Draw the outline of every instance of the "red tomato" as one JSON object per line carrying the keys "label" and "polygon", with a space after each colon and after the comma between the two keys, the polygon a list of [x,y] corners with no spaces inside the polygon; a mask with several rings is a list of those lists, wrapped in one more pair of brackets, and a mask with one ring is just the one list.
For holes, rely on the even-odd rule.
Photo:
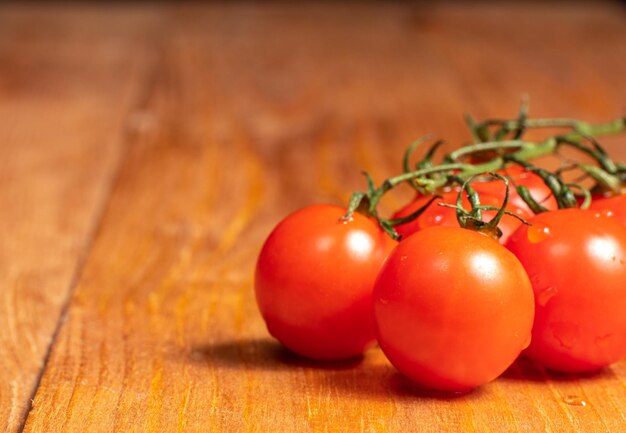
{"label": "red tomato", "polygon": [[467,390],[492,380],[506,370],[530,340],[534,306],[532,287],[525,271],[515,256],[494,240],[482,234],[463,228],[433,227],[418,232],[399,243],[381,269],[374,290],[374,310],[379,344],[391,362],[403,373],[419,385],[427,388],[451,391]]}
{"label": "red tomato", "polygon": [[[439,206],[438,203],[456,204],[458,192],[454,191],[441,193],[442,198],[435,201],[416,219],[408,223],[396,226],[396,231],[404,238],[411,234],[429,227],[438,226],[455,227],[459,226],[456,215],[456,210],[448,207]],[[516,218],[509,215],[505,215],[500,222],[499,226],[503,234],[499,242],[504,243],[508,238],[522,223],[521,221]],[[414,201],[394,214],[392,218],[406,217],[428,203],[432,196],[418,196]],[[503,199],[481,193],[480,200],[482,205],[500,207]],[[529,218],[534,214],[510,203],[506,209],[525,219]],[[487,221],[495,216],[496,211],[483,211],[483,220]],[[463,196],[463,208],[470,210],[469,202],[466,196]],[[502,181],[499,186],[503,186]]]}
{"label": "red tomato", "polygon": [[[527,187],[532,197],[540,204],[549,210],[554,210],[558,209],[558,205],[549,187],[545,185],[541,177],[530,171],[526,171],[523,167],[517,166],[512,166],[496,173],[506,176],[510,179],[509,199],[509,203],[524,210],[530,215],[535,215],[515,189],[515,185]],[[473,182],[472,187],[480,194],[486,194],[503,199],[505,192],[503,182],[495,179],[493,181],[481,182]]]}
{"label": "red tomato", "polygon": [[616,195],[618,196],[606,197],[594,197],[590,207],[591,210],[603,212],[607,216],[614,218],[618,222],[626,226],[626,195]]}
{"label": "red tomato", "polygon": [[328,360],[352,357],[360,354],[374,342],[374,328],[371,310],[373,285],[382,263],[396,243],[378,227],[376,223],[360,214],[354,214],[350,221],[339,220],[347,212],[344,208],[328,205],[317,205],[304,208],[286,217],[272,232],[262,248],[256,267],[255,287],[257,303],[270,333],[289,349],[306,357]]}
{"label": "red tomato", "polygon": [[621,359],[626,356],[626,228],[598,213],[576,209],[568,209],[539,214],[530,221],[532,226],[521,226],[509,239],[506,245],[521,261],[531,279],[536,301],[536,312],[532,342],[526,353],[531,358],[551,369],[569,372],[581,372],[599,369]]}

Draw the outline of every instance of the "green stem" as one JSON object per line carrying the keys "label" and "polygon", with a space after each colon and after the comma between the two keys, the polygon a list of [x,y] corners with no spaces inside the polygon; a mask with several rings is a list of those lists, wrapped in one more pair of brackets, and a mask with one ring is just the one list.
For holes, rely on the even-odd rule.
{"label": "green stem", "polygon": [[574,131],[566,135],[567,138],[572,139],[580,139],[586,136],[596,137],[603,135],[611,135],[621,133],[626,130],[626,117],[612,120],[612,121],[602,123],[592,124],[586,122],[578,121]]}
{"label": "green stem", "polygon": [[512,149],[519,149],[515,155],[520,158],[525,159],[535,158],[553,153],[559,143],[570,143],[591,136],[617,134],[626,130],[626,118],[620,118],[604,123],[593,124],[572,119],[528,119],[524,121],[518,120],[504,120],[490,119],[477,126],[486,125],[501,125],[508,130],[514,130],[522,126],[526,128],[547,127],[571,127],[573,131],[563,135],[549,138],[539,143],[521,140],[492,141],[479,143],[463,147],[452,152],[446,157],[446,161],[450,163],[456,162],[463,156],[487,150]]}
{"label": "green stem", "polygon": [[[556,197],[559,207],[571,207],[575,205],[575,199],[569,185],[564,184],[558,176],[529,164],[527,160],[555,153],[560,145],[570,145],[592,156],[608,174],[612,176],[611,181],[626,177],[626,165],[613,163],[602,149],[596,144],[593,149],[579,142],[595,136],[620,133],[626,131],[626,118],[620,118],[609,122],[593,124],[572,119],[528,119],[524,107],[518,119],[514,120],[489,119],[477,124],[471,117],[467,117],[468,123],[475,134],[475,138],[482,141],[453,151],[444,158],[445,163],[437,166],[431,166],[430,161],[417,169],[389,179],[376,188],[368,176],[368,193],[355,193],[350,202],[345,218],[349,218],[354,211],[359,210],[375,218],[387,233],[397,239],[398,235],[392,227],[405,221],[395,223],[380,217],[377,212],[377,206],[384,194],[402,182],[408,182],[425,193],[433,193],[438,189],[453,182],[462,184],[475,175],[487,172],[496,172],[504,168],[508,162],[517,163],[540,175]],[[567,127],[573,130],[565,134],[550,137],[541,142],[534,142],[518,139],[498,141],[488,141],[492,136],[487,127],[498,125],[505,131],[515,131],[516,137],[522,135],[524,129],[550,127]],[[458,161],[463,157],[477,152],[507,149],[511,151],[490,161],[475,165]],[[405,172],[410,166],[409,157],[420,141],[412,145],[405,155],[404,164]],[[518,191],[523,198],[531,198],[529,192],[522,187],[518,187]],[[533,210],[546,210],[533,200],[525,200],[534,205]],[[496,223],[506,211],[502,210]],[[480,213],[479,204],[473,207]],[[434,150],[438,147],[439,143],[435,143]]]}
{"label": "green stem", "polygon": [[449,164],[457,161],[463,156],[475,153],[489,150],[512,149],[537,146],[536,143],[519,140],[507,140],[503,141],[496,141],[484,142],[466,146],[458,149],[452,152],[446,156],[446,160]]}
{"label": "green stem", "polygon": [[617,173],[617,168],[614,162],[610,159],[608,155],[600,151],[596,148],[592,148],[585,145],[575,140],[564,137],[558,137],[558,145],[565,144],[571,146],[580,151],[586,154],[597,161],[600,166],[605,170],[610,173]]}
{"label": "green stem", "polygon": [[599,185],[605,190],[610,191],[615,194],[620,194],[621,190],[622,184],[619,178],[611,174],[599,167],[581,163],[578,166],[581,170],[593,178],[596,182]]}
{"label": "green stem", "polygon": [[550,119],[526,119],[524,122],[519,119],[507,120],[509,119],[488,119],[475,125],[476,129],[482,126],[500,126],[510,130],[518,129],[523,124],[524,128],[570,128],[574,131],[569,134],[570,138],[582,138],[582,136],[593,136],[613,134],[623,132],[626,128],[626,118],[620,118],[607,122],[592,124],[587,122],[574,119],[564,118],[554,118]]}
{"label": "green stem", "polygon": [[583,197],[583,201],[579,206],[580,209],[588,209],[592,201],[592,197],[590,191],[582,186],[578,184],[568,184],[568,187],[576,189],[578,189],[581,193]]}
{"label": "green stem", "polygon": [[384,189],[386,191],[403,182],[421,177],[426,175],[448,171],[461,170],[467,169],[472,166],[470,164],[458,163],[453,163],[451,164],[443,164],[438,166],[430,167],[405,173],[386,180],[382,185],[380,189]]}
{"label": "green stem", "polygon": [[[399,184],[415,179],[417,183],[424,182],[420,177],[438,173],[448,173],[454,171],[460,171],[454,175],[463,181],[468,178],[474,175],[486,172],[500,170],[504,165],[504,160],[497,158],[481,165],[475,165],[460,163],[444,164],[437,166],[429,167],[406,173],[387,179],[372,195],[370,204],[374,209],[384,194]],[[432,189],[436,189],[447,184],[449,180],[447,176],[442,176],[440,179],[428,179],[428,186]]]}
{"label": "green stem", "polygon": [[[525,168],[525,170],[533,172],[541,178],[545,184],[551,191],[557,202],[559,208],[566,208],[575,207],[577,203],[573,194],[568,185],[564,183],[560,177],[553,173],[545,169],[535,166],[523,159],[519,158],[514,155],[508,155],[504,158]],[[520,194],[520,195],[534,212],[536,207],[539,208],[537,202],[533,200],[529,201],[526,200],[526,194]],[[528,190],[521,189],[524,193],[528,193]]]}
{"label": "green stem", "polygon": [[[423,142],[429,138],[429,135],[426,135],[419,138],[412,143],[407,149],[404,154],[403,161],[403,166],[404,172],[410,172],[411,170],[410,161],[411,157],[414,152]],[[424,193],[423,189],[414,181],[414,178],[409,180],[410,185],[416,189],[418,193]]]}
{"label": "green stem", "polygon": [[392,227],[410,222],[422,215],[425,210],[437,199],[442,197],[439,195],[433,195],[432,197],[426,204],[407,216],[394,219],[388,220],[388,224]]}

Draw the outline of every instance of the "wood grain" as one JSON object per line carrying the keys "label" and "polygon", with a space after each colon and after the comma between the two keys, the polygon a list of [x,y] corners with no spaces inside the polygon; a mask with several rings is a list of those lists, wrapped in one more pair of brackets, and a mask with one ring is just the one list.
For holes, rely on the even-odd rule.
{"label": "wood grain", "polygon": [[[312,202],[344,202],[350,191],[364,186],[359,170],[366,169],[379,180],[398,170],[401,151],[416,136],[431,131],[456,143],[466,139],[460,114],[467,109],[478,115],[513,115],[521,93],[528,93],[536,115],[578,116],[597,121],[622,114],[626,97],[626,31],[623,11],[613,4],[561,6],[536,4],[412,6],[408,4],[260,5],[243,3],[137,7],[131,20],[125,7],[117,6],[95,21],[102,32],[80,26],[75,36],[85,32],[102,44],[111,35],[102,28],[135,29],[115,36],[115,44],[142,35],[140,64],[148,71],[141,79],[125,72],[131,51],[112,47],[111,74],[86,70],[102,79],[91,86],[93,110],[122,104],[124,91],[102,93],[115,81],[127,80],[142,97],[140,116],[127,116],[136,127],[126,137],[127,149],[83,268],[68,260],[66,267],[81,270],[23,430],[31,432],[77,431],[172,432],[215,431],[442,431],[511,432],[620,431],[626,421],[626,364],[622,362],[595,376],[559,377],[521,359],[496,381],[471,393],[454,397],[417,392],[394,370],[377,348],[350,362],[316,365],[289,354],[270,338],[255,307],[251,274],[258,249],[271,227],[289,211]],[[96,177],[95,166],[83,161],[75,168],[42,174],[42,182],[72,176],[91,197],[69,233],[82,240],[94,223],[112,168]],[[76,141],[98,143],[114,162],[119,151],[112,131],[93,128]],[[406,190],[391,197],[385,205],[391,209],[407,197]],[[46,195],[52,206],[64,209],[64,195]],[[623,141],[608,141],[610,147],[625,159]],[[70,106],[58,114],[75,115],[91,108]],[[46,307],[46,316],[58,316],[58,309]],[[34,257],[16,253],[29,265]],[[58,21],[77,22],[71,14]],[[13,33],[25,25],[12,23]]]}
{"label": "wood grain", "polygon": [[136,80],[137,65],[133,60],[131,51],[119,50],[131,42],[130,33],[112,37],[96,25],[100,19],[89,12],[56,15],[6,6],[0,9],[0,224],[2,231],[0,246],[0,431],[14,431],[20,428],[36,386],[52,338],[86,253],[120,159],[121,149],[120,136],[128,109],[131,81]]}

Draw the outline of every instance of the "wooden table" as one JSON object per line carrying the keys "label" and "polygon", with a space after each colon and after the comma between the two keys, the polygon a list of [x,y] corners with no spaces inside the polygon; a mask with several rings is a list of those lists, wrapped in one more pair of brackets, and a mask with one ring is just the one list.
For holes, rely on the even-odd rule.
{"label": "wooden table", "polygon": [[[6,432],[130,432],[253,431],[266,432],[333,431],[626,432],[626,361],[593,376],[565,377],[550,374],[525,360],[519,361],[498,380],[467,395],[449,398],[411,391],[377,348],[358,361],[325,365],[306,362],[288,354],[269,337],[253,299],[253,264],[262,242],[274,224],[290,210],[315,202],[345,203],[350,191],[364,187],[360,169],[369,170],[378,181],[399,171],[400,153],[414,137],[430,131],[456,145],[468,139],[461,120],[464,110],[481,116],[514,116],[522,93],[531,95],[531,113],[537,116],[572,116],[600,122],[624,114],[626,96],[626,12],[613,3],[474,5],[347,4],[259,5],[246,3],[185,4],[0,5],[0,426]],[[626,158],[624,140],[607,142],[619,158]]]}

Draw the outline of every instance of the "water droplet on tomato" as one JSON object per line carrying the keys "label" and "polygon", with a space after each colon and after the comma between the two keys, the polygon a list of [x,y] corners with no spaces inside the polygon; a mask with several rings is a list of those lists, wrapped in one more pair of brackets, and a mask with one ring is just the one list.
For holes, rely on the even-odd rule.
{"label": "water droplet on tomato", "polygon": [[563,398],[563,402],[569,405],[585,407],[588,403],[580,397],[575,395],[568,395]]}
{"label": "water droplet on tomato", "polygon": [[385,298],[381,298],[383,297],[379,298],[379,302],[384,305],[387,305],[389,303],[389,299]]}
{"label": "water droplet on tomato", "polygon": [[601,347],[605,347],[610,344],[613,336],[612,334],[607,334],[602,336],[596,337],[594,341],[597,346]]}
{"label": "water droplet on tomato", "polygon": [[614,214],[612,210],[608,209],[604,209],[595,213],[594,216],[597,218],[602,217],[606,217],[610,218],[614,216]]}
{"label": "water droplet on tomato", "polygon": [[547,288],[543,290],[538,293],[536,299],[537,299],[537,303],[541,306],[545,306],[552,298],[558,294],[558,290],[554,287],[547,287]]}
{"label": "water droplet on tomato", "polygon": [[533,287],[536,287],[540,285],[541,279],[541,275],[537,274],[532,274],[534,275],[529,275],[531,282]]}
{"label": "water droplet on tomato", "polygon": [[527,235],[529,242],[535,244],[544,241],[552,236],[552,234],[548,226],[544,224],[540,223],[536,223],[528,228]]}
{"label": "water droplet on tomato", "polygon": [[562,348],[567,350],[571,350],[580,340],[580,330],[578,325],[574,323],[570,322],[554,322],[550,324],[550,328],[552,332],[552,335]]}

